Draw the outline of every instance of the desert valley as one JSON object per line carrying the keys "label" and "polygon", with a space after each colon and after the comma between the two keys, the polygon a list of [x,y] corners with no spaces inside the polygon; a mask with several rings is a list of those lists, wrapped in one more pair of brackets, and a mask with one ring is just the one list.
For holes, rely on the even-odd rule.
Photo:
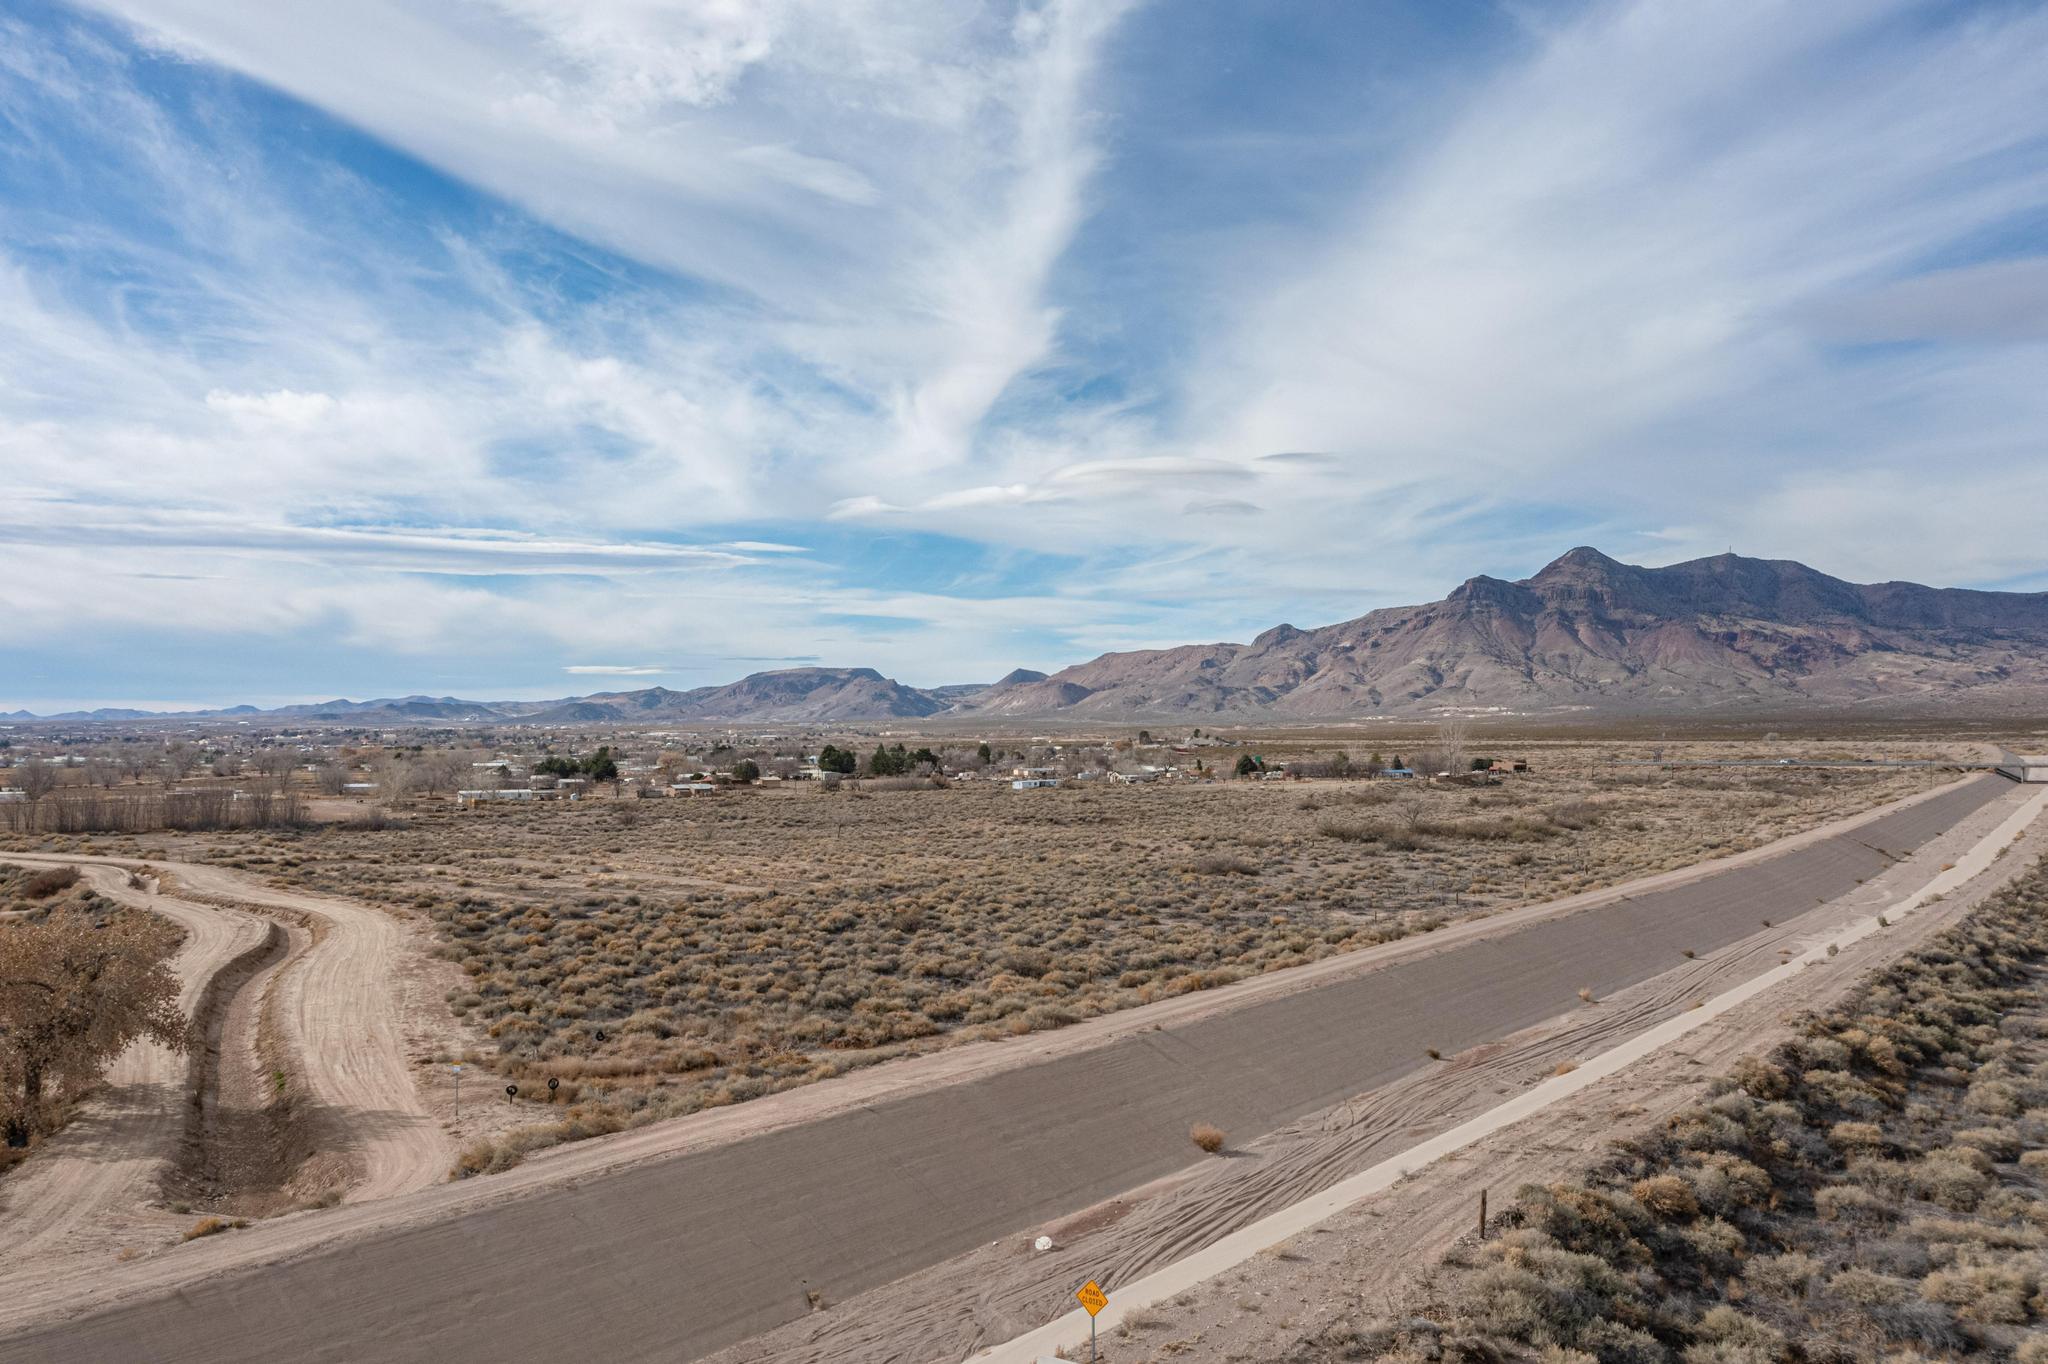
{"label": "desert valley", "polygon": [[12,0],[0,27],[0,1364],[2048,1364],[2048,561],[2035,530],[2048,496],[2048,0],[1546,0],[1545,4],[1298,0]]}

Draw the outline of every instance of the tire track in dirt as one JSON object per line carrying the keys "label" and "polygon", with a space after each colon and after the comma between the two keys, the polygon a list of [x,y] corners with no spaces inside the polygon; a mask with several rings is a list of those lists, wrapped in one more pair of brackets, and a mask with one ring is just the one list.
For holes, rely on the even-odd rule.
{"label": "tire track in dirt", "polygon": [[277,1044],[296,1066],[324,1125],[344,1147],[354,1168],[345,1202],[371,1201],[425,1187],[444,1179],[453,1153],[416,1089],[406,1052],[405,1021],[415,1002],[415,988],[402,969],[407,948],[405,928],[388,913],[344,900],[274,889],[228,869],[190,863],[157,863],[173,877],[178,895],[234,911],[247,910],[288,919],[301,928],[304,945],[269,983],[264,1012],[277,1031]]}
{"label": "tire track in dirt", "polygon": [[1573,989],[1588,984],[1601,999],[1683,965],[1682,949],[1712,955],[1755,938],[1760,911],[1787,921],[1829,899],[1855,895],[1893,864],[1857,841],[1897,850],[1924,845],[2003,794],[2005,784],[1975,777],[1683,877],[1669,876],[1372,950],[1216,991],[1217,1000],[1135,1010],[1021,1046],[966,1047],[554,1152],[505,1175],[307,1218],[287,1218],[132,1265],[35,1302],[0,1303],[0,1359],[99,1359],[143,1350],[165,1360],[237,1354],[318,1359],[444,1360],[500,1353],[686,1359],[774,1327],[825,1325],[806,1288],[839,1301],[1186,1168],[1191,1118],[1250,1133],[1273,1130],[1423,1069],[1426,1045],[1456,1055],[1574,1010]]}
{"label": "tire track in dirt", "polygon": [[[202,864],[156,861],[148,864],[161,879],[158,891],[137,902],[208,938],[225,922],[246,922],[255,933],[266,920],[283,920],[293,942],[286,962],[267,975],[259,1014],[273,1032],[278,1064],[303,1084],[325,1140],[335,1143],[350,1164],[346,1201],[370,1201],[426,1187],[444,1178],[453,1155],[448,1142],[417,1092],[407,1059],[405,1021],[420,1003],[418,986],[402,968],[409,949],[405,927],[388,913],[341,899],[273,889],[241,872]],[[10,861],[44,865],[77,865],[116,898],[133,897],[125,882],[135,864],[121,860],[6,853]],[[253,1050],[256,1039],[242,1036],[229,1045]]]}
{"label": "tire track in dirt", "polygon": [[[26,1278],[47,1279],[78,1271],[73,1256],[106,1250],[108,1240],[151,1224],[145,1210],[185,1131],[189,1104],[189,1062],[156,1042],[144,1040],[131,1045],[110,1067],[102,1093],[87,1102],[79,1116],[0,1185],[0,1204],[9,1232],[0,1242],[0,1280],[18,1288]],[[221,970],[263,944],[271,927],[259,916],[187,904],[160,893],[151,879],[131,886],[131,868],[72,858],[52,858],[8,853],[0,860],[37,865],[76,865],[92,890],[119,903],[147,910],[177,923],[187,934],[171,963],[181,982],[179,1008],[192,1018]]]}
{"label": "tire track in dirt", "polygon": [[[1725,1074],[1739,1057],[1762,1055],[1803,1028],[1803,1019],[1837,1004],[1884,966],[1967,916],[1979,904],[2038,865],[2043,818],[2037,821],[2011,859],[1995,862],[1943,896],[1929,896],[1883,931],[1852,940],[1854,920],[1798,937],[1805,949],[1845,940],[1840,956],[1809,966],[1799,979],[1754,996],[1658,1053],[1645,1056],[1561,1103],[1419,1168],[1397,1183],[1290,1238],[1149,1309],[1115,1358],[1181,1356],[1204,1359],[1279,1359],[1320,1352],[1305,1347],[1338,1323],[1429,1314],[1435,1263],[1456,1244],[1472,1242],[1476,1200],[1489,1189],[1500,1207],[1524,1183],[1583,1178],[1618,1138],[1658,1131],[1667,1116],[1706,1097],[1709,1078]],[[1861,906],[1861,918],[1889,906],[1879,901]],[[791,1351],[772,1356],[780,1363],[809,1357]],[[857,1364],[868,1356],[849,1350],[838,1358]],[[1068,1306],[1045,1294],[1040,1309]]]}

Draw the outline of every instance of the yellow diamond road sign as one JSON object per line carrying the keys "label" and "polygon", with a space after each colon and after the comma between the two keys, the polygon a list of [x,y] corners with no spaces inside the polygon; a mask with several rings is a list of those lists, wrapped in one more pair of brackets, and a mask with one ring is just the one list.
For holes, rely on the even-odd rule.
{"label": "yellow diamond road sign", "polygon": [[1108,1298],[1097,1282],[1091,1280],[1076,1292],[1076,1296],[1092,1318],[1107,1306]]}

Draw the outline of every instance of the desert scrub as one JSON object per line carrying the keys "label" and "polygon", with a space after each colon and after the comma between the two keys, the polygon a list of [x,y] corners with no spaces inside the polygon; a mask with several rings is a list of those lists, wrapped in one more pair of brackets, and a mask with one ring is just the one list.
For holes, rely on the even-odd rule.
{"label": "desert scrub", "polygon": [[243,1229],[249,1225],[248,1220],[239,1218],[227,1219],[215,1215],[203,1218],[185,1231],[180,1239],[186,1242],[218,1234],[233,1229]]}
{"label": "desert scrub", "polygon": [[1445,1320],[1490,1342],[1464,1358],[1525,1358],[1514,1349],[1546,1351],[1543,1357],[1704,1364],[2030,1357],[2048,1314],[2048,1163],[2034,1158],[2048,1135],[2048,1048],[2040,1041],[2048,951],[2048,860],[1964,920],[1873,977],[1848,1001],[1769,1056],[1747,1059],[1651,1136],[1617,1142],[1586,1179],[1520,1189],[1504,1235],[1447,1262]]}
{"label": "desert scrub", "polygon": [[[951,789],[828,791],[810,784],[689,801],[636,801],[627,820],[612,802],[458,810],[427,802],[396,820],[211,837],[197,856],[246,861],[280,883],[363,898],[432,924],[460,980],[444,994],[449,1009],[495,1048],[490,1062],[543,1128],[577,1114],[630,1124],[738,1102],[946,1043],[1034,1033],[1430,930],[1465,914],[1551,897],[1591,878],[1610,882],[1696,858],[1707,842],[1760,841],[1918,789],[1935,778],[1911,770],[1718,776],[1606,770],[1566,764],[1481,791],[1387,782],[1254,783],[1043,790],[1024,798],[992,783]],[[1325,818],[1375,831],[1353,842],[1318,832]],[[539,1098],[549,1077],[563,1082],[551,1104]]]}

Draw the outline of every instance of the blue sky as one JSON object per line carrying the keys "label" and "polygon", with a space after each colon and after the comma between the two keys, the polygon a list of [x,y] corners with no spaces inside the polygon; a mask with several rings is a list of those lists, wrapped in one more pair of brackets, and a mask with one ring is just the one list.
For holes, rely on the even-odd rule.
{"label": "blue sky", "polygon": [[1651,564],[1734,548],[1860,579],[2048,589],[2037,537],[1996,529],[2048,503],[2048,10],[2037,4],[1832,0],[1654,3],[833,0],[474,0],[16,2],[0,21],[0,708],[287,701],[417,691],[511,697],[718,681],[790,661],[874,666],[916,684],[971,681],[1127,648],[1232,638],[1438,596],[1472,573],[1521,578],[1578,542]]}

